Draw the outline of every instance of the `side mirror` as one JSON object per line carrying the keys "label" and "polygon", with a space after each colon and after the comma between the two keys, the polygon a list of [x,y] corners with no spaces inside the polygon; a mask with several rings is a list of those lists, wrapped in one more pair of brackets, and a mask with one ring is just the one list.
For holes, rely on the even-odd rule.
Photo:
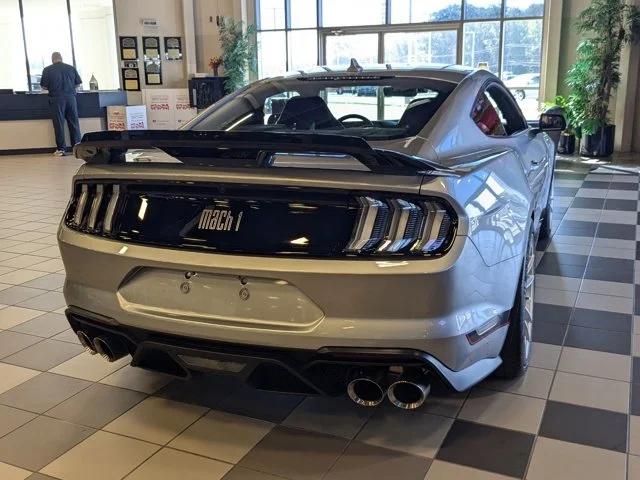
{"label": "side mirror", "polygon": [[544,113],[540,116],[539,125],[539,129],[542,131],[561,131],[565,130],[567,126],[565,117],[561,114],[557,113]]}

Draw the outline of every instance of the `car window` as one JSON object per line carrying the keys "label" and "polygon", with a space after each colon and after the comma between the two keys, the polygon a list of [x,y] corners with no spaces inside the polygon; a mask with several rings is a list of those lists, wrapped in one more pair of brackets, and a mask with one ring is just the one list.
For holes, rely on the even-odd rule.
{"label": "car window", "polygon": [[503,88],[496,84],[490,84],[479,97],[474,106],[472,117],[477,125],[485,134],[493,136],[509,136],[527,129],[528,125],[513,97]]}
{"label": "car window", "polygon": [[369,140],[382,140],[414,136],[419,133],[439,109],[457,84],[453,82],[422,78],[383,76],[373,76],[369,79],[341,75],[328,77],[305,77],[270,80],[259,82],[212,107],[187,124],[184,128],[205,131],[221,130],[282,132],[293,131],[323,131],[333,134],[356,136]]}
{"label": "car window", "polygon": [[474,121],[481,131],[487,135],[496,136],[508,136],[504,126],[504,120],[495,103],[487,93],[487,91],[480,96],[476,102],[472,116]]}

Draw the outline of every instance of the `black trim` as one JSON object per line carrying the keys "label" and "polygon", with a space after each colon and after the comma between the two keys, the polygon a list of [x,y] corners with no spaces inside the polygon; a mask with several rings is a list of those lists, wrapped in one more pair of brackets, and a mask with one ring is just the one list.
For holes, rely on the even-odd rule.
{"label": "black trim", "polygon": [[0,156],[17,155],[24,155],[47,154],[51,154],[55,151],[55,147],[36,148],[16,149],[10,149],[0,150]]}
{"label": "black trim", "polygon": [[360,161],[373,172],[389,174],[419,174],[440,168],[428,161],[396,152],[374,149],[363,138],[352,136],[329,134],[209,131],[175,130],[144,130],[119,132],[113,131],[88,133],[74,149],[75,156],[91,164],[125,164],[126,160],[123,155],[128,149],[159,149],[184,163],[200,166],[207,166],[214,154],[229,156],[230,150],[243,152],[242,159],[252,154],[256,167],[269,167],[270,154],[278,152],[301,153],[330,153],[351,155]]}
{"label": "black trim", "polygon": [[[188,366],[179,355],[192,356],[226,362],[236,362],[244,365],[242,371],[233,373],[256,388],[286,392],[336,396],[344,393],[350,374],[363,369],[399,366],[425,370],[450,386],[433,365],[428,354],[419,350],[395,348],[324,347],[317,350],[307,350],[244,345],[182,337],[121,325],[112,319],[70,306],[65,312],[73,331],[83,330],[92,338],[99,335],[111,334],[125,340],[133,357],[131,365],[152,370],[157,370],[188,380],[196,371],[211,372],[211,369]],[[174,363],[174,373],[167,367],[166,360]],[[284,375],[278,381],[278,375]]]}

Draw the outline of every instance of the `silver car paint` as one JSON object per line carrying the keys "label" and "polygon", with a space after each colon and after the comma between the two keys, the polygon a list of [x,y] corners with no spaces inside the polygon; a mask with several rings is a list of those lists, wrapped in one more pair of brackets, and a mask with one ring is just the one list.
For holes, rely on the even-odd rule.
{"label": "silver car paint", "polygon": [[[58,238],[67,274],[64,292],[67,304],[111,318],[117,323],[186,336],[238,343],[310,349],[332,346],[411,348],[421,350],[436,358],[445,376],[457,377],[457,385],[464,389],[483,378],[500,363],[499,355],[507,330],[503,327],[472,346],[465,335],[497,319],[513,305],[529,228],[536,225],[546,202],[552,175],[553,146],[544,133],[533,137],[526,132],[507,138],[486,137],[474,124],[469,113],[480,88],[491,75],[486,72],[467,73],[427,70],[410,75],[466,77],[431,122],[414,138],[385,142],[383,147],[425,157],[457,171],[457,176],[384,176],[364,172],[281,169],[202,169],[185,167],[84,165],[75,179],[141,179],[270,184],[370,190],[441,196],[452,204],[460,220],[452,250],[441,258],[393,261],[334,259],[300,259],[216,254],[166,249],[125,243],[79,233],[61,225]],[[251,300],[252,314],[228,299],[238,276],[254,279],[258,294]],[[180,297],[179,283],[187,271],[199,272],[195,307]],[[280,321],[268,310],[275,308],[285,312],[305,310]],[[205,309],[203,291],[209,291],[216,301]]]}

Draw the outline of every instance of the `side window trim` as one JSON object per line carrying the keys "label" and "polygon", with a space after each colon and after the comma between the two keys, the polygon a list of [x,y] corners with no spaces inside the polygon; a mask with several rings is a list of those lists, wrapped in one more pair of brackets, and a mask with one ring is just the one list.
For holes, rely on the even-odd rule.
{"label": "side window trim", "polygon": [[[474,106],[470,114],[470,116],[480,131],[487,136],[493,138],[510,138],[519,135],[527,131],[530,127],[517,103],[513,98],[509,91],[499,83],[494,80],[489,80],[484,83],[478,93],[474,102]],[[480,99],[488,95],[488,98],[494,98],[494,101],[499,102],[490,94],[489,89],[493,88],[498,89],[501,95],[511,108],[514,115],[517,116],[517,122],[520,123],[520,128],[509,134],[501,135],[494,135],[485,133],[478,125],[474,117],[474,113],[475,107]],[[500,114],[504,115],[504,112],[497,112]],[[497,106],[501,110],[500,105]]]}
{"label": "side window trim", "polygon": [[[517,135],[529,128],[528,124],[519,106],[509,91],[502,85],[494,81],[490,81],[485,88],[486,91],[490,88],[495,88],[501,93],[502,99],[506,102],[519,123],[521,128],[518,129],[508,136],[512,136]],[[496,99],[497,103],[500,99]]]}

